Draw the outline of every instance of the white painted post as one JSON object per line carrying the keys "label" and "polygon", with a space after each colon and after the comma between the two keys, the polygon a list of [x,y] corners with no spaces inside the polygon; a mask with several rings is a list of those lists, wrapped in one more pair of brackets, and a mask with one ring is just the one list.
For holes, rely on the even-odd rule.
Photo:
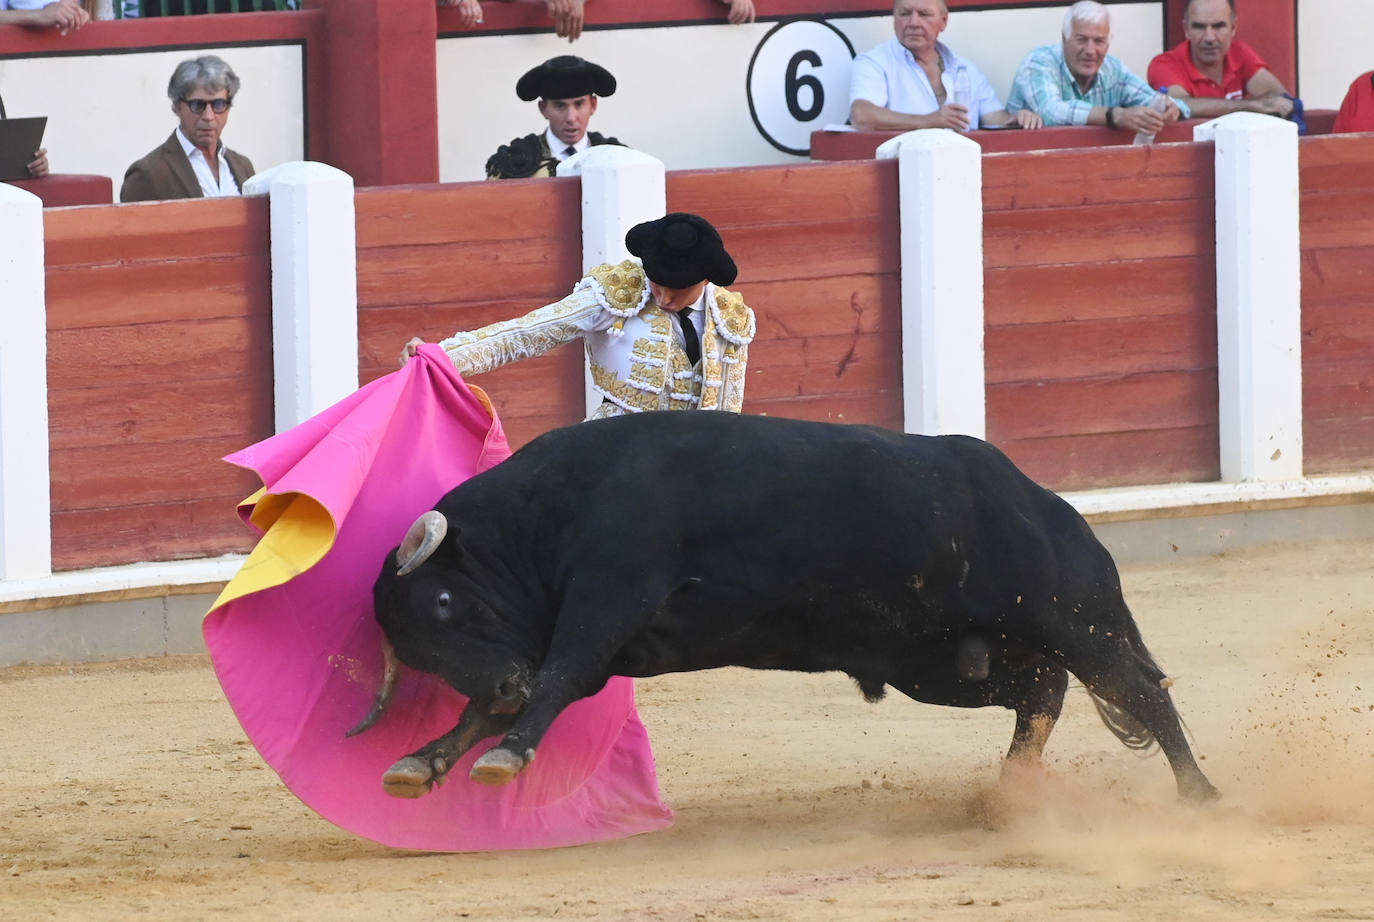
{"label": "white painted post", "polygon": [[44,242],[42,203],[37,196],[11,185],[0,183],[0,580],[35,579],[51,574],[51,515],[48,421]]}
{"label": "white painted post", "polygon": [[1222,481],[1271,481],[1301,478],[1303,466],[1298,141],[1295,123],[1255,113],[1233,113],[1195,127],[1194,139],[1215,141],[1216,205],[1216,246],[1220,466]]}
{"label": "white painted post", "polygon": [[[558,176],[577,175],[581,177],[583,256],[583,272],[599,264],[620,262],[630,256],[624,245],[625,235],[633,225],[664,216],[666,209],[665,167],[662,161],[633,149],[611,145],[598,145],[575,155],[557,165]],[[588,416],[599,406],[603,398],[592,386],[590,372],[584,365],[586,405]]]}
{"label": "white painted post", "polygon": [[336,168],[314,162],[299,161],[283,164],[251,178],[244,186],[245,194],[269,194],[270,208],[276,430],[281,432],[307,419],[358,388],[358,354],[354,192],[352,177]]}
{"label": "white painted post", "polygon": [[877,158],[898,158],[899,182],[904,422],[905,431],[933,435],[959,433],[984,438],[986,426],[982,232],[981,146],[961,134],[939,129],[908,132],[884,143],[877,149]]}

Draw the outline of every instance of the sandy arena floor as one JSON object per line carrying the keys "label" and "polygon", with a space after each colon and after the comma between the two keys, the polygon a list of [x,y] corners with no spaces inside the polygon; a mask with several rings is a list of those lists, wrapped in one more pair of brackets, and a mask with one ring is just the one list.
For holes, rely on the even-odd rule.
{"label": "sandy arena floor", "polygon": [[1045,775],[999,786],[999,758],[1011,735],[1010,712],[949,710],[916,704],[898,695],[868,706],[845,677],[717,671],[640,682],[640,711],[653,737],[663,793],[678,819],[667,831],[601,845],[527,853],[440,855],[392,851],[332,827],[294,799],[246,742],[204,657],[0,670],[0,919],[161,920],[539,919],[784,920],[1259,920],[1374,919],[1374,541],[1251,551],[1126,569],[1126,593],[1150,647],[1176,681],[1174,692],[1206,771],[1226,796],[1215,808],[1195,810],[1176,804],[1172,776],[1160,755],[1143,760],[1120,746],[1099,721],[1082,689],[1074,687],[1049,748]]}

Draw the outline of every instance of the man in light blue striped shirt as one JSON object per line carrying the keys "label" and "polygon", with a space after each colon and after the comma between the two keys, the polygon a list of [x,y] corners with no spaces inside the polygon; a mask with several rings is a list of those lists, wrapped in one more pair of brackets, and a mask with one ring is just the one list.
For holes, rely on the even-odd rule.
{"label": "man in light blue striped shirt", "polygon": [[1116,58],[1106,53],[1110,43],[1110,19],[1106,7],[1094,0],[1079,0],[1065,14],[1061,46],[1048,45],[1032,50],[1019,65],[1007,103],[1008,112],[1029,108],[1040,115],[1045,125],[1101,125],[1133,133],[1156,134],[1164,125],[1190,116],[1184,102],[1165,96],[1163,113],[1150,107],[1158,93]]}

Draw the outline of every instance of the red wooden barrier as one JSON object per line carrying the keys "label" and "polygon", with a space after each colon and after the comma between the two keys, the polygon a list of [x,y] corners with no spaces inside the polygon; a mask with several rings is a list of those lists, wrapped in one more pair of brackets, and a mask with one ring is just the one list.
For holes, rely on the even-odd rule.
{"label": "red wooden barrier", "polygon": [[256,488],[255,478],[219,461],[223,455],[271,434],[273,426],[267,200],[256,197],[55,210],[45,214],[53,566],[59,570],[142,561],[198,557],[248,549],[252,538],[233,512],[234,505]]}
{"label": "red wooden barrier", "polygon": [[826,166],[813,165],[674,172],[667,176],[668,209],[702,214],[718,227],[741,272],[735,285],[757,316],[758,336],[751,348],[745,412],[811,419],[876,424],[900,429],[902,423],[900,310],[896,163],[889,161]]}
{"label": "red wooden barrier", "polygon": [[1368,470],[1374,454],[1374,150],[1374,136],[1354,135],[1309,139],[1299,146],[1301,193],[1300,233],[1301,249],[1304,446],[1305,470],[1310,474]]}
{"label": "red wooden barrier", "polygon": [[[985,129],[968,132],[966,136],[978,142],[984,154],[1018,151],[1067,149],[1130,145],[1135,137],[1130,133],[1095,125],[1057,126],[1031,130],[1011,129]],[[832,131],[818,130],[811,134],[810,158],[823,161],[871,159],[882,143],[903,133],[899,131]],[[1191,119],[1166,126],[1157,136],[1155,143],[1192,142],[1194,128],[1208,120]],[[1309,136],[1330,134],[1337,112],[1331,109],[1307,110],[1305,119]]]}
{"label": "red wooden barrier", "polygon": [[[458,331],[517,316],[566,296],[581,276],[580,182],[575,179],[533,180],[364,189],[356,195],[360,357],[360,376],[365,382],[395,369],[403,344],[414,335],[434,343]],[[586,413],[582,387],[582,351],[579,343],[472,379],[490,393],[513,446],[522,444],[541,432],[582,419]]]}
{"label": "red wooden barrier", "polygon": [[[985,155],[983,173],[988,435],[1038,480],[1059,490],[1218,478],[1212,147],[1206,144]],[[54,562],[58,570],[246,550],[252,541],[231,510],[257,484],[218,458],[271,433],[273,424],[267,200],[250,198],[50,210],[45,213]],[[668,174],[668,207],[702,213],[716,223],[742,269],[736,286],[758,313],[759,334],[751,350],[746,412],[901,427],[901,334],[896,162],[855,162]],[[393,370],[401,345],[413,334],[434,340],[562,298],[580,275],[580,185],[573,179],[362,188],[356,193],[361,380]],[[1300,144],[1305,437],[1308,474],[1368,469],[1374,454],[1374,176],[1374,135],[1307,139]],[[514,443],[583,417],[581,349],[572,346],[473,380],[490,390]]]}
{"label": "red wooden barrier", "polygon": [[53,173],[40,179],[10,180],[9,184],[19,187],[39,197],[44,208],[113,203],[113,184],[108,176],[93,174],[59,174]]}
{"label": "red wooden barrier", "polygon": [[1163,145],[1150,148],[1105,148],[1040,154],[1014,153],[985,156],[983,161],[987,419],[987,436],[1037,480],[1059,490],[1218,478],[1213,165],[1210,145]]}

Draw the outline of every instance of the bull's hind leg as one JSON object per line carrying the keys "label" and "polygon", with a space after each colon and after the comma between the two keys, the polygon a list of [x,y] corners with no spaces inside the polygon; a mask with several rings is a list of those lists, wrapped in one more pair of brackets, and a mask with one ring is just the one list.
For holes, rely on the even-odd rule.
{"label": "bull's hind leg", "polygon": [[1196,801],[1214,800],[1221,795],[1199,769],[1184,734],[1181,720],[1168,692],[1168,679],[1153,661],[1124,602],[1115,610],[1104,611],[1097,623],[1086,630],[1070,630],[1068,619],[1051,619],[1044,633],[1049,652],[1086,686],[1091,694],[1115,707],[1140,725],[1139,729],[1125,726],[1111,714],[1101,714],[1110,729],[1129,746],[1138,744],[1140,727],[1154,737],[1171,765],[1181,798]]}
{"label": "bull's hind leg", "polygon": [[1039,654],[1018,649],[992,648],[978,635],[968,635],[956,641],[922,645],[920,652],[905,664],[912,678],[889,679],[888,685],[923,703],[969,708],[991,706],[1001,706],[1016,712],[1016,721],[1007,762],[1038,764],[1050,732],[1060,715],[1068,681],[1068,671]]}
{"label": "bull's hind leg", "polygon": [[[1126,712],[1152,734],[1167,758],[1174,773],[1180,797],[1199,802],[1218,799],[1221,795],[1199,768],[1188,744],[1180,718],[1167,689],[1168,680],[1154,664],[1142,659],[1125,643],[1111,658],[1111,669],[1074,671],[1091,693]],[[1120,735],[1118,728],[1112,729]]]}
{"label": "bull's hind leg", "polygon": [[1048,738],[1060,715],[1068,684],[1068,671],[1040,655],[1021,654],[1006,664],[1001,675],[992,674],[989,678],[994,681],[991,703],[1011,709],[1016,713],[1015,727],[1006,762],[1035,764],[1039,762]]}

